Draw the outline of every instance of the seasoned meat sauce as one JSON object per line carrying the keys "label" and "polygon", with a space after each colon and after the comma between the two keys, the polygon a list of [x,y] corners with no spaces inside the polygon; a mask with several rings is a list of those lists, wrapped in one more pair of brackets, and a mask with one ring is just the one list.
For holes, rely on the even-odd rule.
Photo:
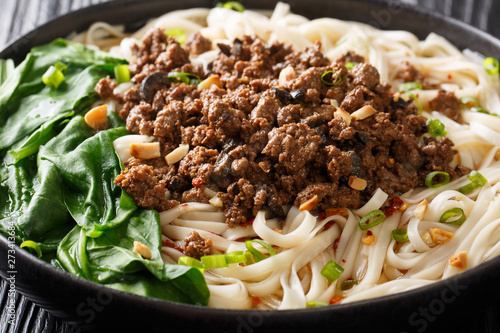
{"label": "seasoned meat sauce", "polygon": [[[378,71],[357,54],[350,53],[332,62],[323,56],[320,43],[294,53],[291,47],[277,42],[267,45],[260,39],[247,36],[230,44],[218,44],[219,54],[206,70],[190,63],[188,50],[198,53],[209,49],[209,41],[199,34],[189,38],[185,48],[158,30],[154,30],[145,37],[143,44],[135,48],[137,59],[129,65],[135,86],[123,94],[112,95],[124,106],[119,113],[130,133],[153,136],[160,142],[162,157],[151,160],[131,159],[125,163],[126,169],[115,179],[115,184],[124,188],[140,206],[162,211],[188,201],[209,202],[209,193],[216,193],[223,205],[227,223],[232,226],[248,223],[260,209],[266,209],[279,218],[284,218],[283,205],[299,205],[315,196],[319,199],[313,209],[317,211],[330,207],[358,208],[368,200],[376,189],[380,188],[393,197],[423,184],[427,173],[438,170],[448,172],[453,180],[468,172],[467,168],[450,166],[455,153],[452,142],[448,138],[438,139],[429,136],[427,123],[414,104],[392,95],[387,84],[381,83]],[[220,86],[212,85],[208,90],[167,79],[165,73],[182,72],[194,73],[204,79],[217,74],[220,78]],[[188,144],[191,150],[182,160],[172,165],[167,164],[164,157],[180,145]],[[425,78],[409,64],[401,64],[397,74],[404,80]],[[106,77],[95,88],[104,98],[110,96],[117,83]],[[451,97],[442,92],[436,101],[447,114],[454,106]],[[371,106],[377,113],[366,117],[345,117],[365,106]],[[368,185],[362,191],[351,188],[348,182],[350,176],[364,179]],[[359,63],[347,71],[345,64],[352,61]],[[345,111],[343,117],[339,114],[340,108]]]}

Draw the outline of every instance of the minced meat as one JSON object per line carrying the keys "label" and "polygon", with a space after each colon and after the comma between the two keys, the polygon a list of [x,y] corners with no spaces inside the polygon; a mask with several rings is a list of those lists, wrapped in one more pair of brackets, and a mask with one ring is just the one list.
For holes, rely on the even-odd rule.
{"label": "minced meat", "polygon": [[[111,96],[124,105],[119,113],[131,133],[154,136],[161,146],[162,157],[151,161],[133,158],[125,163],[126,168],[114,182],[125,189],[140,206],[162,211],[182,202],[208,202],[210,193],[215,193],[222,203],[227,222],[231,227],[247,223],[263,208],[276,217],[284,218],[283,206],[301,204],[316,196],[318,200],[313,211],[332,207],[356,209],[368,201],[378,187],[393,197],[423,184],[430,171],[447,171],[453,180],[468,172],[467,168],[449,166],[455,154],[452,141],[447,138],[439,139],[428,136],[426,118],[420,115],[415,105],[390,94],[389,85],[380,82],[378,70],[352,51],[332,62],[323,56],[320,42],[295,53],[290,46],[277,42],[266,44],[258,38],[246,36],[229,44],[218,44],[219,55],[204,69],[189,63],[189,54],[196,54],[210,49],[212,45],[199,34],[192,35],[184,47],[158,30],[153,30],[144,39],[144,43],[133,48],[138,58],[129,65],[135,86],[124,94]],[[165,74],[170,72],[188,72],[200,76],[200,81],[218,75],[220,82],[200,90],[193,84],[167,79]],[[424,76],[408,63],[401,63],[397,76],[402,82],[415,81],[426,84]],[[182,160],[172,165],[166,165],[164,157],[181,143],[189,145],[190,151]],[[431,104],[444,113],[456,108],[456,101],[446,93],[441,92]],[[99,83],[96,89],[104,98],[112,94],[113,82],[108,78]],[[363,107],[373,108],[376,113],[362,119],[344,117]],[[361,190],[349,186],[350,176],[364,179],[367,186]],[[189,249],[198,247],[201,241],[194,234],[187,242]],[[358,63],[348,70],[345,66],[348,61]],[[286,69],[289,75],[280,80],[280,72]],[[194,257],[203,254],[194,249]]]}

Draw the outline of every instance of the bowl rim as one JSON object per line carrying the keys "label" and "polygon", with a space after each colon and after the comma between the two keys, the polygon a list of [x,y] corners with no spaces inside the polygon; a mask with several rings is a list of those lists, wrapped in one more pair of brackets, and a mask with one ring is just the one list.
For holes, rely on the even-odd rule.
{"label": "bowl rim", "polygon": [[[363,307],[382,306],[386,304],[394,304],[401,300],[412,298],[418,295],[436,295],[450,284],[468,281],[467,285],[474,283],[480,283],[483,277],[487,275],[489,271],[500,268],[500,256],[497,256],[461,273],[408,291],[352,302],[338,304],[332,307],[299,309],[271,311],[273,317],[289,320],[291,315],[299,313],[322,316],[337,313],[346,313]],[[221,314],[235,318],[244,315],[248,315],[254,312],[262,312],[262,310],[251,309],[247,310],[210,308],[203,306],[185,304],[133,294],[101,285],[71,274],[48,263],[23,250],[15,244],[16,256],[34,267],[42,270],[42,273],[56,276],[80,287],[99,292],[103,288],[118,299],[123,300],[129,300],[138,304],[166,309],[173,308],[178,309],[183,308],[204,316],[220,315]],[[129,6],[137,3],[141,0],[113,0],[82,8],[57,17],[26,33],[9,42],[0,53],[0,58],[10,58],[14,55],[26,56],[26,46],[33,47],[36,39],[37,31],[51,30],[65,22],[73,20],[81,20],[81,17],[87,17],[96,11],[102,11],[111,10],[119,6]],[[453,18],[430,12],[401,3],[402,10],[411,12],[446,24],[457,29],[469,31],[480,39],[490,44],[500,53],[500,40],[485,32]],[[386,8],[386,4],[365,0],[356,0],[355,3],[360,3],[375,8]],[[6,251],[9,245],[6,235],[0,234],[0,249]],[[159,3],[161,0],[149,0],[150,3]],[[6,271],[0,270],[0,275],[5,275]],[[24,295],[30,300],[30,295]]]}

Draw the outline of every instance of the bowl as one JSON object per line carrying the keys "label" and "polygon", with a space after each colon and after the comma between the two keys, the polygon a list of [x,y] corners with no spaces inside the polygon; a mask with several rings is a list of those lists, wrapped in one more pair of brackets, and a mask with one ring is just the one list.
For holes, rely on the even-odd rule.
{"label": "bowl", "polygon": [[[88,281],[56,268],[15,246],[15,265],[11,268],[12,261],[0,260],[0,274],[11,286],[31,300],[55,315],[68,321],[68,326],[75,332],[87,330],[126,331],[136,330],[154,332],[177,330],[205,330],[223,332],[254,332],[284,330],[300,331],[313,329],[346,330],[376,330],[383,328],[385,332],[421,332],[433,330],[478,331],[492,326],[485,315],[494,311],[500,291],[500,256],[462,273],[432,284],[405,292],[362,301],[320,308],[276,311],[215,309],[206,307],[187,305],[139,296],[111,289]],[[380,29],[401,29],[411,31],[422,39],[432,31],[444,36],[460,49],[469,48],[486,55],[500,57],[500,41],[485,33],[453,19],[399,5],[392,2],[386,4],[363,1],[340,0],[336,1],[308,0],[304,1],[291,1],[292,11],[312,19],[325,16],[368,23]],[[112,24],[122,23],[131,31],[141,26],[147,19],[172,10],[196,7],[213,7],[212,1],[193,0],[175,1],[153,0],[128,0],[108,2],[78,10],[58,18],[25,35],[12,43],[0,53],[0,58],[13,58],[17,63],[22,60],[31,47],[49,42],[55,38],[68,35],[71,31],[82,31],[94,21],[105,21]],[[250,9],[273,9],[277,1],[259,0],[245,6]],[[12,245],[2,234],[0,238],[0,251],[2,258],[7,258]]]}

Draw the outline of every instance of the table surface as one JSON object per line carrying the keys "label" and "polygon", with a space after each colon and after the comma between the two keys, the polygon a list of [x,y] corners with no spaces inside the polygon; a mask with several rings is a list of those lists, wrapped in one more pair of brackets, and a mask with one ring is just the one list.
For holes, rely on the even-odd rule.
{"label": "table surface", "polygon": [[[0,50],[4,48],[11,42],[46,22],[66,13],[84,7],[111,0],[0,0]],[[496,23],[496,17],[500,12],[500,1],[496,0],[402,0],[400,2],[442,14],[446,16],[450,16],[488,32],[500,39],[500,25]],[[21,295],[17,294],[16,299],[17,321],[15,325],[8,324],[6,311],[2,311],[0,318],[0,333],[29,332],[67,332],[68,328],[65,322],[53,316],[49,313],[35,305]],[[472,332],[498,332],[500,310],[496,308],[486,310],[485,317],[486,321],[477,320],[484,323],[473,328]],[[0,287],[0,308],[4,310],[6,306],[8,289],[4,281]],[[379,2],[394,2],[394,0],[372,0]],[[243,4],[251,4],[251,1],[242,1]]]}

